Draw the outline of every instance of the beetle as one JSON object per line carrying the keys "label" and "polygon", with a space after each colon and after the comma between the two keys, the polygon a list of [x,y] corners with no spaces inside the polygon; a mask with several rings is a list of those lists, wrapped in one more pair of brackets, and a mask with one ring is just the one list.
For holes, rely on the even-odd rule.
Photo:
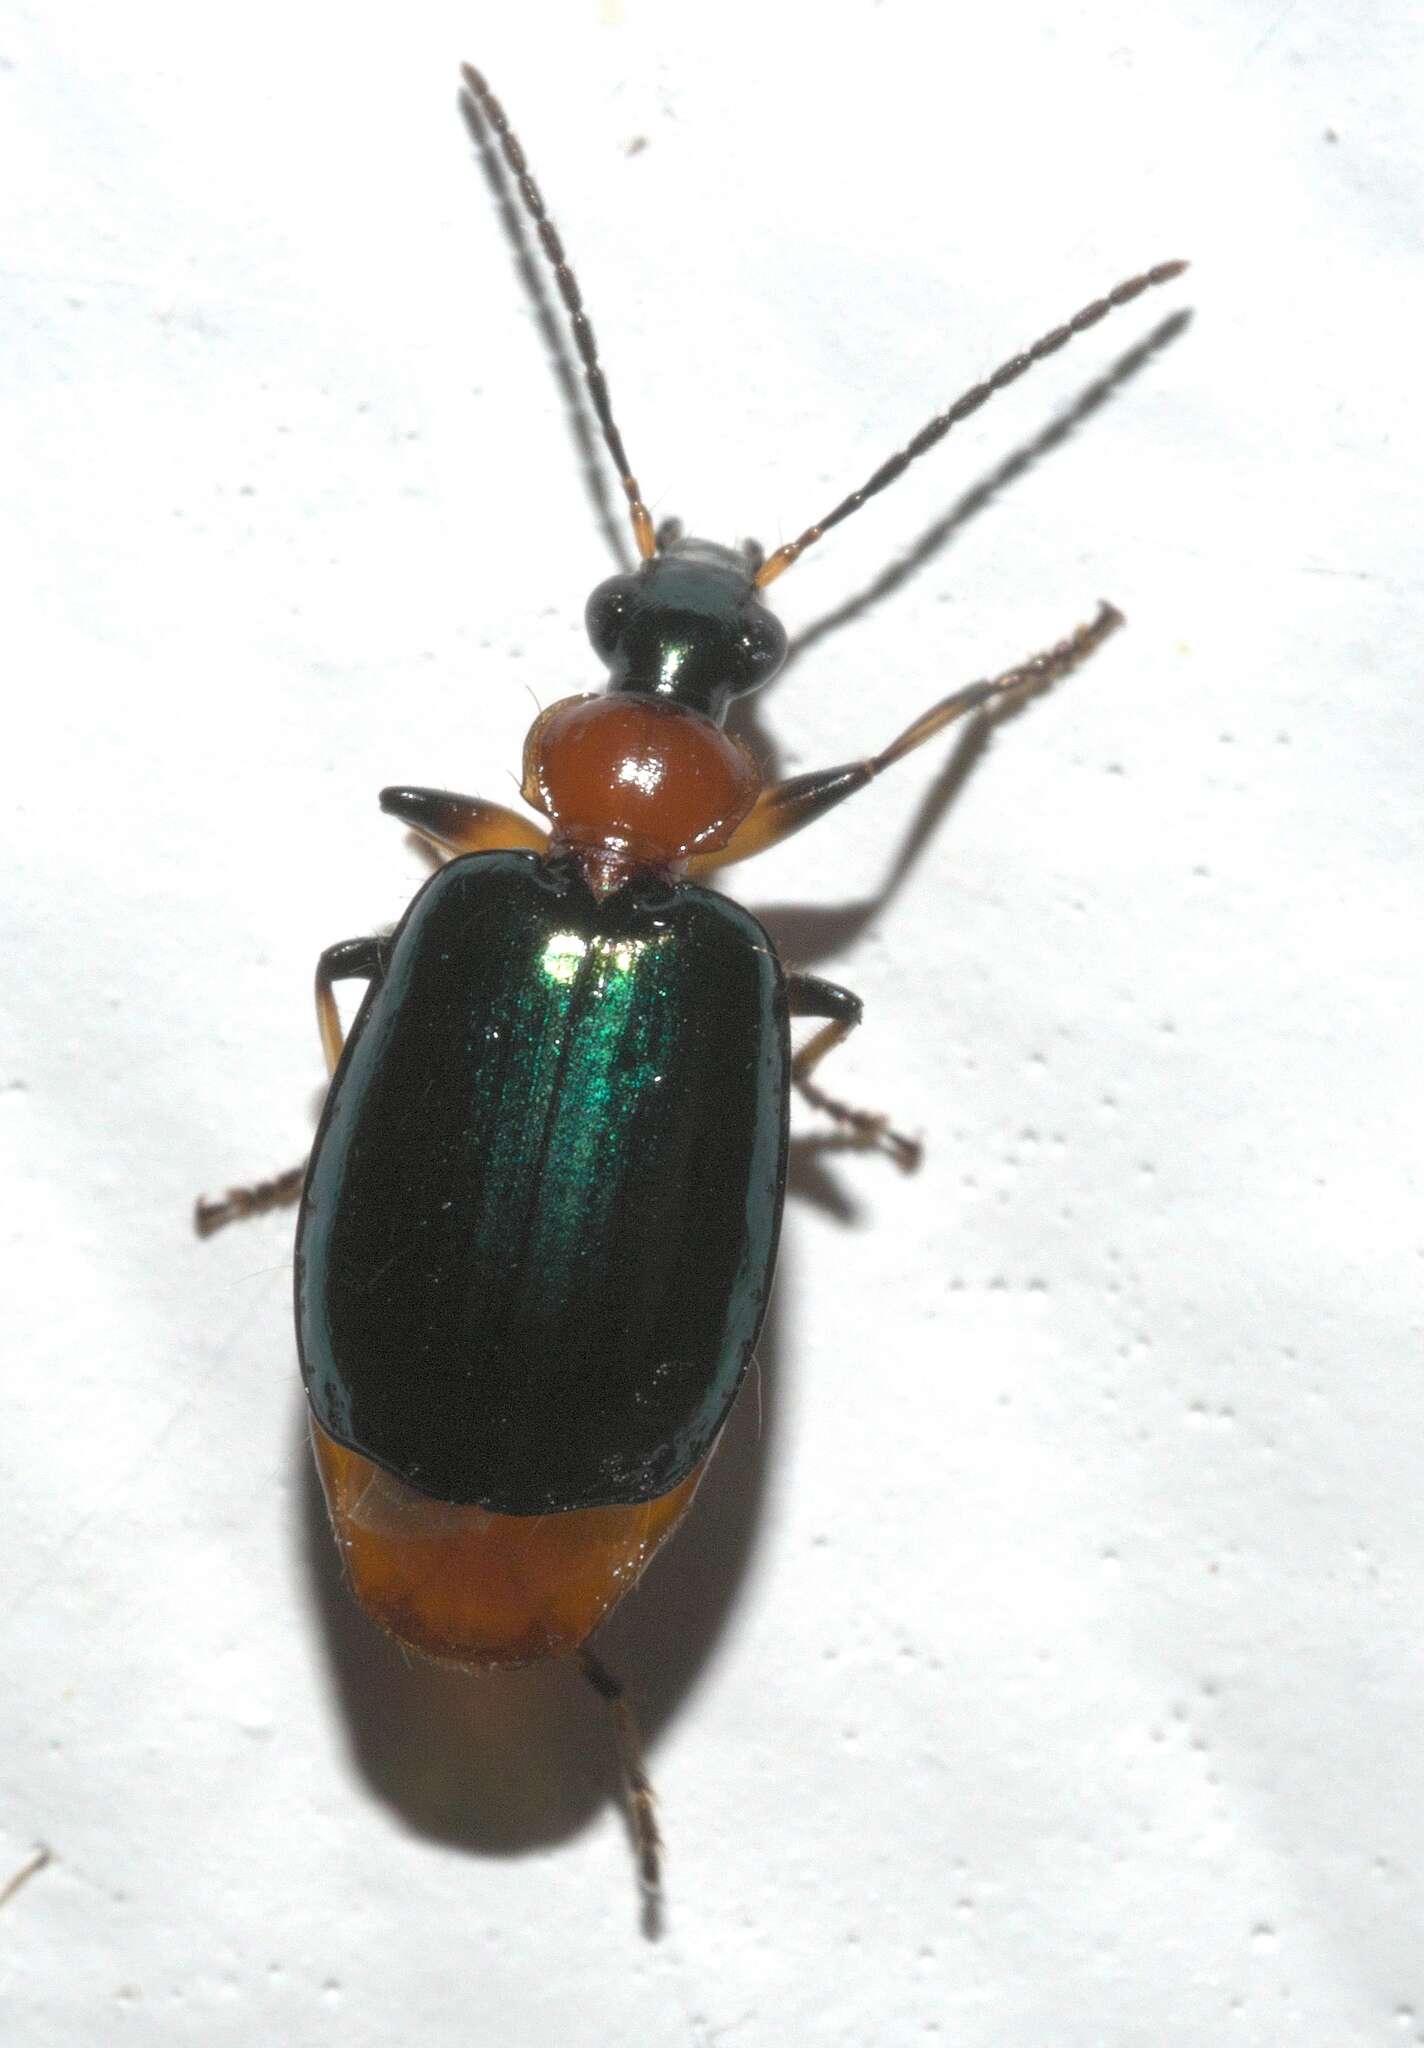
{"label": "beetle", "polygon": [[[650,1892],[658,1886],[659,1841],[635,1724],[621,1686],[588,1641],[688,1510],[758,1342],[772,1280],[786,1176],[790,1092],[795,1089],[849,1138],[913,1167],[919,1148],[880,1116],[849,1107],[819,1087],[820,1065],[861,1021],[862,1001],[845,987],[785,968],[764,928],[704,879],[806,827],[966,714],[1009,707],[1074,670],[1122,621],[1110,604],[1048,651],[941,699],[874,756],[772,783],[725,724],[731,703],[777,674],[788,640],[764,593],[803,553],[1029,367],[1187,266],[1165,261],[1128,279],[969,389],[827,514],[769,555],[654,527],[625,451],[580,290],[517,139],[480,72],[465,66],[466,116],[497,179],[502,158],[547,259],[569,320],[593,411],[627,502],[639,566],[603,581],[587,601],[586,629],[608,683],[540,711],[524,745],[522,797],[542,823],[480,798],[426,788],[388,787],[380,804],[445,858],[391,933],[328,946],[317,966],[315,1003],[331,1080],[307,1166],[196,1207],[200,1233],[300,1197],[295,1267],[297,1336],[317,1466],[349,1583],[365,1612],[418,1653],[475,1670],[566,1655],[612,1706],[640,1873]],[[349,979],[367,988],[344,1038],[334,989]],[[819,1026],[793,1054],[789,1026],[802,1017]]]}

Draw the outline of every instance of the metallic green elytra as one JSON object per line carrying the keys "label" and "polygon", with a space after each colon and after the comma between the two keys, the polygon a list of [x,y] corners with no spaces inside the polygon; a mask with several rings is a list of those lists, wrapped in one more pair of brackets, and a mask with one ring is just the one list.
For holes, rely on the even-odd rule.
{"label": "metallic green elytra", "polygon": [[768,938],[751,914],[709,890],[642,879],[596,901],[575,861],[495,852],[457,858],[426,884],[393,936],[348,1040],[318,1130],[299,1223],[296,1266],[299,1344],[311,1408],[327,1433],[435,1499],[526,1515],[654,1499],[679,1484],[711,1448],[749,1361],[765,1312],[784,1192],[789,1066],[786,982]]}

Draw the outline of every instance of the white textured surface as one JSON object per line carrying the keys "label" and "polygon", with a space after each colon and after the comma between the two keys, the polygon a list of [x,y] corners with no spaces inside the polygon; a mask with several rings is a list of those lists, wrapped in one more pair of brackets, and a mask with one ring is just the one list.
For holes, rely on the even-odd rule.
{"label": "white textured surface", "polygon": [[[0,1915],[5,2042],[583,2044],[1345,2044],[1424,2040],[1418,969],[1419,49],[1407,7],[1207,0],[1193,6],[621,5],[87,5],[5,11],[0,89],[6,732],[3,1699],[0,1880],[43,1840],[56,1858]],[[669,1852],[666,1938],[644,1943],[596,1705],[558,1671],[472,1688],[403,1667],[344,1604],[306,1477],[288,1317],[289,1226],[275,1218],[200,1247],[186,1233],[190,1198],[298,1156],[320,1084],[308,975],[319,946],[394,918],[423,870],[373,797],[391,779],[506,792],[532,706],[589,683],[581,603],[608,565],[531,319],[453,103],[464,54],[504,93],[581,270],[634,461],[654,505],[722,538],[795,532],[985,367],[1134,267],[1181,252],[1196,269],[995,404],[780,586],[793,627],[843,603],[1178,304],[1195,324],[881,603],[817,644],[763,708],[787,771],[856,754],[938,694],[1050,639],[1111,595],[1132,625],[1088,671],[1001,735],[893,899],[864,923],[820,924],[821,909],[872,892],[937,772],[924,758],[737,884],[869,1009],[838,1082],[929,1135],[918,1180],[851,1158],[799,1173],[760,1404],[750,1392],[695,1519],[608,1640],[645,1699]]]}

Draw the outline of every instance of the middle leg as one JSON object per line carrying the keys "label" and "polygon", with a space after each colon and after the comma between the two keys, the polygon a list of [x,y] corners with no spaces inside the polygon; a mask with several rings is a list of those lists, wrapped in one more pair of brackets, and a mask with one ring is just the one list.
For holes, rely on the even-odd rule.
{"label": "middle leg", "polygon": [[791,1080],[804,1100],[836,1121],[855,1146],[886,1151],[904,1172],[913,1172],[922,1158],[922,1144],[894,1130],[885,1115],[855,1108],[824,1092],[811,1078],[816,1068],[863,1021],[863,1000],[842,986],[809,975],[792,974],[787,981],[789,1014],[828,1020],[792,1057]]}

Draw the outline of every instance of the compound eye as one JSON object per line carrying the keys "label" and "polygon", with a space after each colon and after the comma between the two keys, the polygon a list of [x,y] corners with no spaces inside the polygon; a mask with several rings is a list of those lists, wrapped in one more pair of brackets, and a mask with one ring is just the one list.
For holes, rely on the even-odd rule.
{"label": "compound eye", "polygon": [[740,637],[741,673],[737,687],[738,694],[758,687],[770,679],[782,666],[787,652],[787,635],[784,627],[775,614],[759,608],[744,615]]}
{"label": "compound eye", "polygon": [[624,626],[633,605],[636,583],[633,577],[620,575],[608,579],[595,588],[587,603],[585,617],[586,629],[595,652],[607,662],[617,650]]}

